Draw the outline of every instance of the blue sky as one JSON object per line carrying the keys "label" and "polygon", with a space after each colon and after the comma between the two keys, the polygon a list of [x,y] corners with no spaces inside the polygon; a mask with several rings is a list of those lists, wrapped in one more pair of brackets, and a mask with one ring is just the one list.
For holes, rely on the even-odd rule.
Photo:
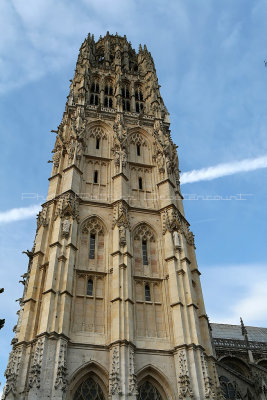
{"label": "blue sky", "polygon": [[[212,179],[183,184],[185,213],[194,232],[207,312],[212,322],[226,322],[238,324],[241,315],[247,325],[267,326],[266,307],[267,300],[266,201],[267,197],[266,168],[244,171],[251,162],[242,160],[266,159],[267,153],[267,69],[263,63],[267,58],[266,39],[267,1],[235,0],[125,0],[56,0],[1,0],[0,7],[0,149],[1,154],[0,243],[2,266],[0,273],[0,286],[5,286],[5,293],[0,296],[0,318],[6,317],[6,325],[0,332],[0,381],[6,364],[18,304],[13,301],[21,296],[22,286],[17,281],[27,268],[27,257],[20,252],[32,247],[35,230],[35,218],[24,215],[36,213],[34,207],[45,199],[51,167],[47,162],[50,158],[55,136],[50,131],[59,125],[64,108],[70,79],[72,79],[79,48],[88,32],[94,33],[97,38],[108,30],[112,33],[126,34],[134,47],[146,43],[154,58],[164,101],[170,113],[172,136],[179,148],[180,169],[184,172],[211,167],[227,163],[230,170],[236,162],[244,172],[234,173]],[[19,219],[23,212],[25,219]]]}

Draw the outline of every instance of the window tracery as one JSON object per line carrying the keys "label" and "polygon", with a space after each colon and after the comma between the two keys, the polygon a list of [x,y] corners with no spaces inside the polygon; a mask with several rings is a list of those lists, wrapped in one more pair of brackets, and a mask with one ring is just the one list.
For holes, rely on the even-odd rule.
{"label": "window tracery", "polygon": [[96,217],[91,217],[83,224],[82,231],[83,234],[93,233],[96,234],[104,234],[104,229],[103,225],[100,220]]}
{"label": "window tracery", "polygon": [[155,236],[149,226],[144,223],[141,223],[137,228],[134,235],[134,240],[141,240],[141,239],[153,242],[155,242]]}
{"label": "window tracery", "polygon": [[237,389],[236,385],[234,386],[227,377],[223,376],[222,376],[219,378],[222,390],[223,395],[225,399],[230,400],[242,400],[242,398],[238,390]]}
{"label": "window tracery", "polygon": [[152,385],[149,381],[145,381],[140,387],[139,389],[138,400],[163,400],[162,397],[156,387]]}
{"label": "window tracery", "polygon": [[106,133],[101,126],[96,126],[92,128],[91,128],[89,133],[89,137],[98,138],[99,140],[103,139],[107,139],[107,135]]}
{"label": "window tracery", "polygon": [[105,398],[102,390],[100,386],[94,379],[90,378],[89,378],[80,385],[76,391],[74,396],[74,400],[105,400]]}

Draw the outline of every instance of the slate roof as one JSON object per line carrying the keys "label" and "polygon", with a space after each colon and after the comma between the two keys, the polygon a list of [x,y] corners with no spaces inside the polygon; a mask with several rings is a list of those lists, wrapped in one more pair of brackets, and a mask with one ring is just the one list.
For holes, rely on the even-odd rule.
{"label": "slate roof", "polygon": [[[242,334],[240,325],[221,324],[215,323],[211,323],[212,330],[212,334],[213,338],[227,339],[244,340],[244,336]],[[267,343],[267,328],[255,327],[249,326],[245,326],[248,334],[248,340],[253,342],[263,342]]]}

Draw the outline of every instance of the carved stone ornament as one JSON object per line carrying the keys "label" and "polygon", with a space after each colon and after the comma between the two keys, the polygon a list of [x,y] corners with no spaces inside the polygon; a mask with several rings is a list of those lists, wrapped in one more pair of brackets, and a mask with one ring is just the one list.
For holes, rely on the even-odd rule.
{"label": "carved stone ornament", "polygon": [[180,370],[178,381],[178,391],[179,397],[177,398],[181,399],[194,398],[193,392],[192,392],[188,370],[187,362],[185,350],[180,350],[178,354],[178,358],[179,372]]}
{"label": "carved stone ornament", "polygon": [[194,235],[189,229],[188,232],[186,234],[186,239],[188,244],[195,247]]}
{"label": "carved stone ornament", "polygon": [[171,232],[178,231],[183,232],[184,228],[182,219],[178,210],[172,208],[170,209],[165,209],[162,215],[162,223],[163,235],[165,235],[167,231]]}
{"label": "carved stone ornament", "polygon": [[55,221],[58,216],[63,217],[70,217],[74,219],[78,219],[79,213],[79,199],[72,193],[68,193],[61,195],[57,200],[57,202],[55,214]]}
{"label": "carved stone ornament", "polygon": [[142,222],[136,229],[134,233],[134,240],[140,240],[144,239],[148,240],[152,242],[155,242],[155,236],[153,232],[147,224],[143,223]]}
{"label": "carved stone ornament", "polygon": [[71,227],[71,223],[69,218],[67,217],[64,219],[63,220],[61,226],[62,224],[62,232],[61,230],[62,237],[67,238],[69,237]]}
{"label": "carved stone ornament", "polygon": [[122,225],[126,228],[130,229],[130,224],[128,212],[128,208],[126,204],[124,202],[120,201],[115,204],[113,208],[113,217],[112,228],[113,230],[116,225],[120,226]]}
{"label": "carved stone ornament", "polygon": [[127,164],[127,129],[125,128],[122,114],[118,113],[116,117],[116,120],[113,126],[114,134],[113,144],[112,151],[114,158],[115,163],[116,173],[121,173],[126,166]]}
{"label": "carved stone ornament", "polygon": [[180,240],[179,235],[177,231],[174,231],[173,234],[173,241],[174,247],[176,250],[181,248]]}
{"label": "carved stone ornament", "polygon": [[113,124],[114,136],[115,146],[118,145],[122,148],[125,148],[127,144],[127,130],[125,127],[122,114],[118,113],[116,117],[116,119],[114,125]]}
{"label": "carved stone ornament", "polygon": [[82,228],[81,230],[83,234],[93,233],[104,234],[104,227],[100,219],[94,216],[88,219],[83,223]]}
{"label": "carved stone ornament", "polygon": [[48,212],[49,206],[45,205],[46,206],[43,206],[42,210],[38,213],[37,218],[37,231],[39,230],[41,226],[45,227],[48,226],[48,221],[49,223],[48,216]]}
{"label": "carved stone ornament", "polygon": [[68,155],[68,166],[69,166],[73,163],[74,157],[76,146],[76,141],[74,137],[75,136],[71,136],[70,138],[65,144],[66,151]]}
{"label": "carved stone ornament", "polygon": [[136,376],[135,373],[135,356],[134,351],[130,346],[129,353],[129,395],[138,395],[137,382]]}
{"label": "carved stone ornament", "polygon": [[22,347],[20,346],[15,348],[11,351],[6,371],[5,370],[6,383],[4,388],[3,393],[2,399],[4,400],[7,396],[9,392],[12,392],[15,396],[16,394],[16,388],[17,380],[19,373],[22,354]]}
{"label": "carved stone ornament", "polygon": [[45,339],[43,338],[39,338],[36,343],[35,345],[33,357],[31,366],[29,374],[29,386],[30,388],[37,387],[35,388],[40,388],[40,382],[41,368],[43,356],[44,344]]}
{"label": "carved stone ornament", "polygon": [[208,399],[212,399],[216,397],[214,392],[213,390],[213,386],[212,381],[209,375],[208,370],[207,362],[204,354],[202,352],[201,355],[201,364],[203,376],[205,392],[205,398]]}
{"label": "carved stone ornament", "polygon": [[61,157],[63,148],[62,142],[61,144],[60,140],[58,136],[56,140],[55,146],[52,152],[53,154],[52,161],[47,161],[53,163],[53,174],[57,173],[60,162]]}
{"label": "carved stone ornament", "polygon": [[118,346],[117,346],[113,348],[112,357],[112,364],[110,376],[110,386],[109,390],[111,395],[121,395],[122,393],[120,381],[120,373],[119,354],[119,350]]}
{"label": "carved stone ornament", "polygon": [[119,202],[114,205],[113,210],[113,217],[112,230],[117,225],[119,229],[119,239],[121,247],[126,245],[126,229],[130,230],[130,223],[128,213],[128,209],[126,205],[122,202]]}
{"label": "carved stone ornament", "polygon": [[54,387],[56,388],[54,389],[60,389],[64,392],[65,392],[67,385],[67,374],[66,359],[67,347],[67,343],[66,343],[62,341],[60,344],[59,354],[58,359],[57,373]]}

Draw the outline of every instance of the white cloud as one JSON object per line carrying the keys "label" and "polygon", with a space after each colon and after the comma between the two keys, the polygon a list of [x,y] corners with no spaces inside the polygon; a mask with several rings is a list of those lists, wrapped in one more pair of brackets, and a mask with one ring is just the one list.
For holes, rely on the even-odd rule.
{"label": "white cloud", "polygon": [[201,268],[202,276],[202,282],[207,312],[210,317],[211,322],[234,324],[239,324],[240,317],[242,317],[246,325],[262,326],[266,326],[267,322],[266,312],[267,296],[267,265],[256,264],[214,266]]}
{"label": "white cloud", "polygon": [[191,183],[206,180],[212,180],[221,177],[238,173],[243,172],[251,171],[267,167],[267,156],[263,156],[258,158],[248,159],[244,159],[244,160],[227,163],[220,164],[210,167],[204,168],[197,170],[188,171],[181,174],[181,184]]}
{"label": "white cloud", "polygon": [[34,216],[40,211],[41,207],[40,205],[32,205],[28,207],[18,208],[16,208],[2,212],[0,212],[0,224],[8,223],[26,219]]}

